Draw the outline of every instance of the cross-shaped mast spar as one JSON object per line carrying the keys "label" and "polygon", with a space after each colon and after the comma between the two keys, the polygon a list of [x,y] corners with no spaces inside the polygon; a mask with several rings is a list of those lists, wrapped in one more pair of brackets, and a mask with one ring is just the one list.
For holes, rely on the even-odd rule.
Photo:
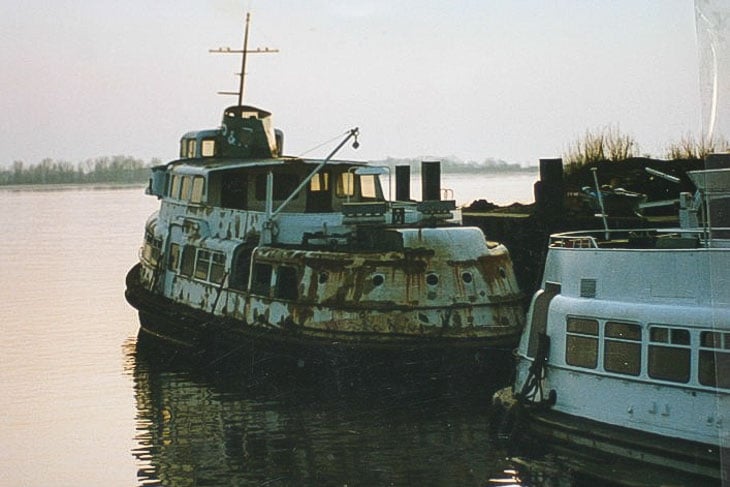
{"label": "cross-shaped mast spar", "polygon": [[253,50],[248,50],[248,43],[250,19],[250,13],[246,13],[246,19],[243,46],[242,50],[235,50],[228,47],[208,50],[210,53],[237,54],[241,54],[242,56],[241,72],[239,74],[240,80],[238,92],[218,92],[219,94],[232,95],[238,95],[238,106],[242,106],[243,102],[244,86],[246,70],[247,54],[266,53],[278,53],[279,49],[257,48]]}

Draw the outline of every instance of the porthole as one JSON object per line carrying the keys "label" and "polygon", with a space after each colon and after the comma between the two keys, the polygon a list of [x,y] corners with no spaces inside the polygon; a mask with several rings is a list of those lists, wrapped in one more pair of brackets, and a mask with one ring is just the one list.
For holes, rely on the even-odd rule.
{"label": "porthole", "polygon": [[321,272],[318,277],[318,282],[321,284],[323,284],[327,282],[329,276],[327,272]]}
{"label": "porthole", "polygon": [[426,283],[430,286],[435,286],[439,283],[439,278],[437,274],[433,273],[430,273],[426,275]]}
{"label": "porthole", "polygon": [[473,281],[473,277],[471,273],[471,272],[466,271],[468,272],[463,272],[461,276],[463,281],[463,282],[468,284],[472,282]]}
{"label": "porthole", "polygon": [[372,282],[375,287],[382,286],[385,280],[385,279],[384,275],[380,274],[375,274],[372,278]]}

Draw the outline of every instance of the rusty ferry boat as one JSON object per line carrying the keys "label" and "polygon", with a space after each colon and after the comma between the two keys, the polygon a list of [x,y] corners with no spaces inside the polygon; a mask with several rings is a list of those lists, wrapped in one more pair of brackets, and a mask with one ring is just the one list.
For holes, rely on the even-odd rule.
{"label": "rusty ferry boat", "polygon": [[226,354],[236,351],[272,354],[300,363],[365,360],[386,355],[392,364],[421,364],[478,366],[495,351],[508,352],[516,346],[524,322],[523,301],[506,247],[487,240],[479,228],[461,226],[454,201],[441,199],[439,162],[423,162],[423,201],[410,200],[410,167],[396,167],[396,199],[386,200],[379,176],[390,173],[389,169],[333,158],[349,141],[357,146],[358,129],[348,130],[327,158],[317,159],[283,156],[283,134],[273,127],[271,113],[241,103],[242,87],[238,104],[225,109],[220,128],[185,133],[180,142],[179,159],[153,168],[147,193],[160,199],[160,208],[146,222],[139,262],[127,275],[126,299],[138,310],[142,333],[192,350]]}

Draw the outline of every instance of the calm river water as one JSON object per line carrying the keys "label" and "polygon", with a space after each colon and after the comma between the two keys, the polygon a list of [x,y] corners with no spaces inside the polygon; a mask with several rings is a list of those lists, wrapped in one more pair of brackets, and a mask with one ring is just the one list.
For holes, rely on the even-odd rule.
{"label": "calm river water", "polygon": [[[505,470],[515,466],[505,450],[490,437],[489,385],[458,386],[453,384],[358,380],[326,375],[315,378],[292,377],[287,372],[260,376],[225,372],[211,368],[200,370],[170,356],[137,350],[137,315],[124,299],[124,278],[128,268],[136,262],[145,220],[159,203],[139,188],[109,189],[72,189],[60,190],[0,190],[3,244],[0,248],[0,321],[3,330],[0,346],[0,402],[0,486],[266,485],[279,486],[318,485],[407,485],[472,486],[503,485],[489,479],[510,479]],[[463,195],[461,202],[481,197],[500,203],[531,201],[533,174],[499,180],[495,178],[462,179]],[[574,485],[559,480],[522,485]]]}

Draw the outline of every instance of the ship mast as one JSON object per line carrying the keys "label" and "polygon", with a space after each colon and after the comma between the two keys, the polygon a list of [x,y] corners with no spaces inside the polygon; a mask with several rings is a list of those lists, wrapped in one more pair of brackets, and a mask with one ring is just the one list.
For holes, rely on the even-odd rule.
{"label": "ship mast", "polygon": [[241,54],[241,72],[238,74],[240,78],[239,87],[237,92],[228,91],[224,92],[218,92],[218,94],[231,95],[238,95],[238,106],[242,106],[245,84],[245,80],[247,57],[248,54],[264,53],[278,53],[279,49],[259,48],[251,50],[248,49],[248,44],[250,20],[250,13],[246,13],[243,48],[239,50],[235,50],[228,47],[223,47],[216,49],[210,49],[209,53],[236,54]]}

